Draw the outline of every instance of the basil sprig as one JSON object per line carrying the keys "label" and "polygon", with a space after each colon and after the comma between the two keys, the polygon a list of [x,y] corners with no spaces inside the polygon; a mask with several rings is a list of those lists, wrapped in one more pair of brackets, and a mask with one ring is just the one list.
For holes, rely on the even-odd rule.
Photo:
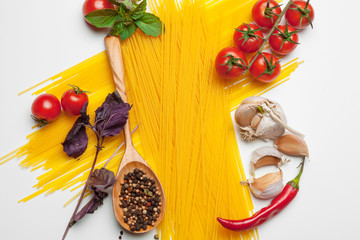
{"label": "basil sprig", "polygon": [[95,26],[99,28],[111,28],[110,33],[112,35],[120,35],[121,39],[124,40],[129,37],[139,28],[147,35],[156,37],[162,34],[162,23],[160,19],[153,14],[146,12],[147,3],[146,0],[141,1],[139,4],[131,0],[108,0],[112,3],[117,6],[118,6],[118,10],[112,9],[107,9],[97,10],[90,13],[85,16],[88,22]]}

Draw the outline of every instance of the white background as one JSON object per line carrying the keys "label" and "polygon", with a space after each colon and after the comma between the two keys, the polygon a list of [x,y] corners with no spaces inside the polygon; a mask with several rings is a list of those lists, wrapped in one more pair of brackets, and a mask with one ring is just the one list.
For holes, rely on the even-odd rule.
{"label": "white background", "polygon": [[[306,61],[291,76],[291,80],[268,92],[265,96],[281,103],[287,115],[289,124],[306,134],[306,140],[309,146],[311,159],[306,165],[300,184],[300,193],[291,205],[276,217],[259,228],[260,239],[266,240],[311,239],[360,239],[360,233],[358,229],[360,210],[357,178],[360,165],[360,160],[358,154],[360,129],[359,124],[359,102],[357,98],[359,83],[359,55],[357,25],[360,6],[360,2],[354,0],[340,1],[330,0],[324,1],[312,0],[316,15],[314,22],[315,28],[303,31],[300,35],[301,43],[292,56],[298,56]],[[82,61],[104,50],[103,39],[104,33],[93,32],[81,18],[82,0],[47,1],[43,0],[29,1],[22,0],[14,1],[1,0],[0,31],[0,157],[26,143],[25,136],[31,132],[30,108],[33,97],[29,93],[18,98],[17,93]],[[67,192],[59,192],[45,197],[41,196],[22,205],[16,202],[34,191],[33,187],[37,182],[36,177],[41,174],[41,170],[31,172],[18,166],[20,160],[13,160],[0,167],[1,198],[0,203],[0,239],[5,240],[36,239],[40,240],[60,239],[73,210],[74,204],[66,208],[61,207],[74,194]],[[113,217],[110,199],[109,197],[99,211],[80,222],[69,231],[68,239],[118,239],[120,228]],[[250,144],[240,143],[241,154],[246,168],[251,151],[264,143],[257,142]],[[286,182],[296,175],[299,159],[293,158],[293,163],[283,168]],[[254,200],[256,210],[264,206],[269,202]],[[136,239],[153,239],[154,232],[148,234]],[[122,239],[135,239],[127,235]]]}

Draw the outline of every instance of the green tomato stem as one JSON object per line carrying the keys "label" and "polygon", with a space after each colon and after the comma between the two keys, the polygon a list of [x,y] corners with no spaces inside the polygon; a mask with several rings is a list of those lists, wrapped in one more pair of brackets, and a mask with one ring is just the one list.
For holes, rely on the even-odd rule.
{"label": "green tomato stem", "polygon": [[249,64],[247,69],[244,72],[244,74],[246,74],[252,65],[255,61],[256,59],[262,51],[265,45],[268,41],[273,32],[276,30],[283,16],[291,5],[293,4],[293,0],[289,0],[289,1],[280,14],[279,14],[277,19],[274,25],[268,34],[268,35],[264,40],[264,41],[260,47],[258,51]]}

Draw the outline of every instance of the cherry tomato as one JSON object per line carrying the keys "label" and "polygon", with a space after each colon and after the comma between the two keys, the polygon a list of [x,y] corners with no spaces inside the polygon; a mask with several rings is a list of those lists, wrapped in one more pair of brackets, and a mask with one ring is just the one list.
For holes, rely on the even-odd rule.
{"label": "cherry tomato", "polygon": [[234,41],[237,47],[242,51],[246,53],[252,53],[258,51],[264,40],[263,39],[263,35],[260,28],[253,24],[243,24],[236,28],[235,30],[234,37]]}
{"label": "cherry tomato", "polygon": [[82,108],[85,103],[88,102],[88,97],[85,91],[82,91],[79,87],[71,85],[73,88],[66,91],[64,93],[61,99],[61,105],[64,111],[72,115],[79,115]]}
{"label": "cherry tomato", "polygon": [[263,28],[264,31],[269,31],[274,25],[278,17],[276,16],[281,13],[281,9],[279,4],[274,0],[260,0],[253,6],[252,11],[252,15],[253,19],[258,26]]}
{"label": "cherry tomato", "polygon": [[268,83],[276,79],[279,75],[281,70],[281,66],[279,61],[277,57],[269,53],[265,52],[262,53],[258,55],[258,56],[251,66],[249,70],[251,75],[257,80]]}
{"label": "cherry tomato", "polygon": [[83,5],[83,6],[82,10],[85,21],[91,25],[92,27],[93,25],[88,22],[85,17],[88,14],[96,10],[107,9],[114,9],[114,5],[107,0],[86,0]]}
{"label": "cherry tomato", "polygon": [[32,109],[32,115],[33,119],[39,122],[41,127],[42,126],[57,119],[61,112],[61,106],[59,101],[57,97],[51,94],[41,94],[36,98],[32,104],[31,111]]}
{"label": "cherry tomato", "polygon": [[310,25],[311,25],[312,28],[312,22],[314,19],[314,10],[310,3],[309,5],[309,0],[307,1],[303,1],[297,0],[290,6],[285,15],[285,19],[286,19],[289,25],[296,29],[303,29]]}
{"label": "cherry tomato", "polygon": [[281,55],[286,55],[293,51],[297,46],[298,42],[298,39],[297,30],[289,26],[285,25],[279,25],[277,30],[275,30],[273,34],[270,36],[269,40],[269,44],[273,52],[274,52]]}
{"label": "cherry tomato", "polygon": [[245,69],[246,71],[247,67],[247,63],[248,64],[245,56],[243,52],[238,49],[234,47],[228,47],[223,49],[218,53],[218,54],[216,58],[215,66],[218,73],[221,77],[226,78],[236,78],[242,75]]}

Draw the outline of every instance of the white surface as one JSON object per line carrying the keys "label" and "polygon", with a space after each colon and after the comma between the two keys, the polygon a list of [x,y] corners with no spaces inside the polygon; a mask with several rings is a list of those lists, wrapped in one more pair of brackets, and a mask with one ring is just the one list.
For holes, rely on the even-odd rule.
{"label": "white surface", "polygon": [[[357,153],[360,131],[358,120],[360,115],[357,96],[358,90],[358,58],[360,53],[356,39],[356,24],[360,2],[354,0],[340,1],[321,1],[311,0],[316,12],[313,30],[306,30],[299,35],[301,43],[292,56],[298,56],[306,61],[291,76],[290,80],[264,95],[281,103],[287,115],[290,125],[306,134],[306,140],[310,149],[311,161],[306,163],[305,169],[301,182],[301,190],[294,202],[279,215],[259,228],[260,239],[266,240],[329,239],[360,239],[360,233],[357,226],[360,209],[357,198],[359,189],[357,179],[360,163]],[[25,136],[31,132],[30,108],[33,97],[28,94],[18,97],[17,93],[90,57],[104,49],[103,40],[104,33],[97,33],[90,29],[81,18],[82,0],[64,0],[50,3],[44,0],[30,1],[5,1],[1,0],[0,27],[1,31],[0,46],[0,134],[0,157],[26,142]],[[0,206],[0,238],[5,240],[36,239],[40,240],[60,239],[75,204],[63,209],[62,205],[73,195],[68,192],[59,192],[45,197],[41,196],[24,204],[17,204],[18,200],[33,192],[33,187],[41,170],[31,172],[18,166],[19,160],[14,160],[0,166],[1,197]],[[70,230],[68,239],[118,239],[120,228],[114,220],[109,197],[95,216],[89,216]],[[246,168],[250,152],[261,145],[261,141],[250,144],[240,143],[241,154]],[[283,168],[285,175],[285,182],[296,175],[299,159],[294,158],[291,164]],[[254,200],[256,210],[264,206],[269,202]],[[153,239],[153,233],[141,237],[141,239]],[[136,239],[127,235],[122,239]],[[334,81],[341,79],[340,86]],[[349,116],[344,123],[344,114]]]}

